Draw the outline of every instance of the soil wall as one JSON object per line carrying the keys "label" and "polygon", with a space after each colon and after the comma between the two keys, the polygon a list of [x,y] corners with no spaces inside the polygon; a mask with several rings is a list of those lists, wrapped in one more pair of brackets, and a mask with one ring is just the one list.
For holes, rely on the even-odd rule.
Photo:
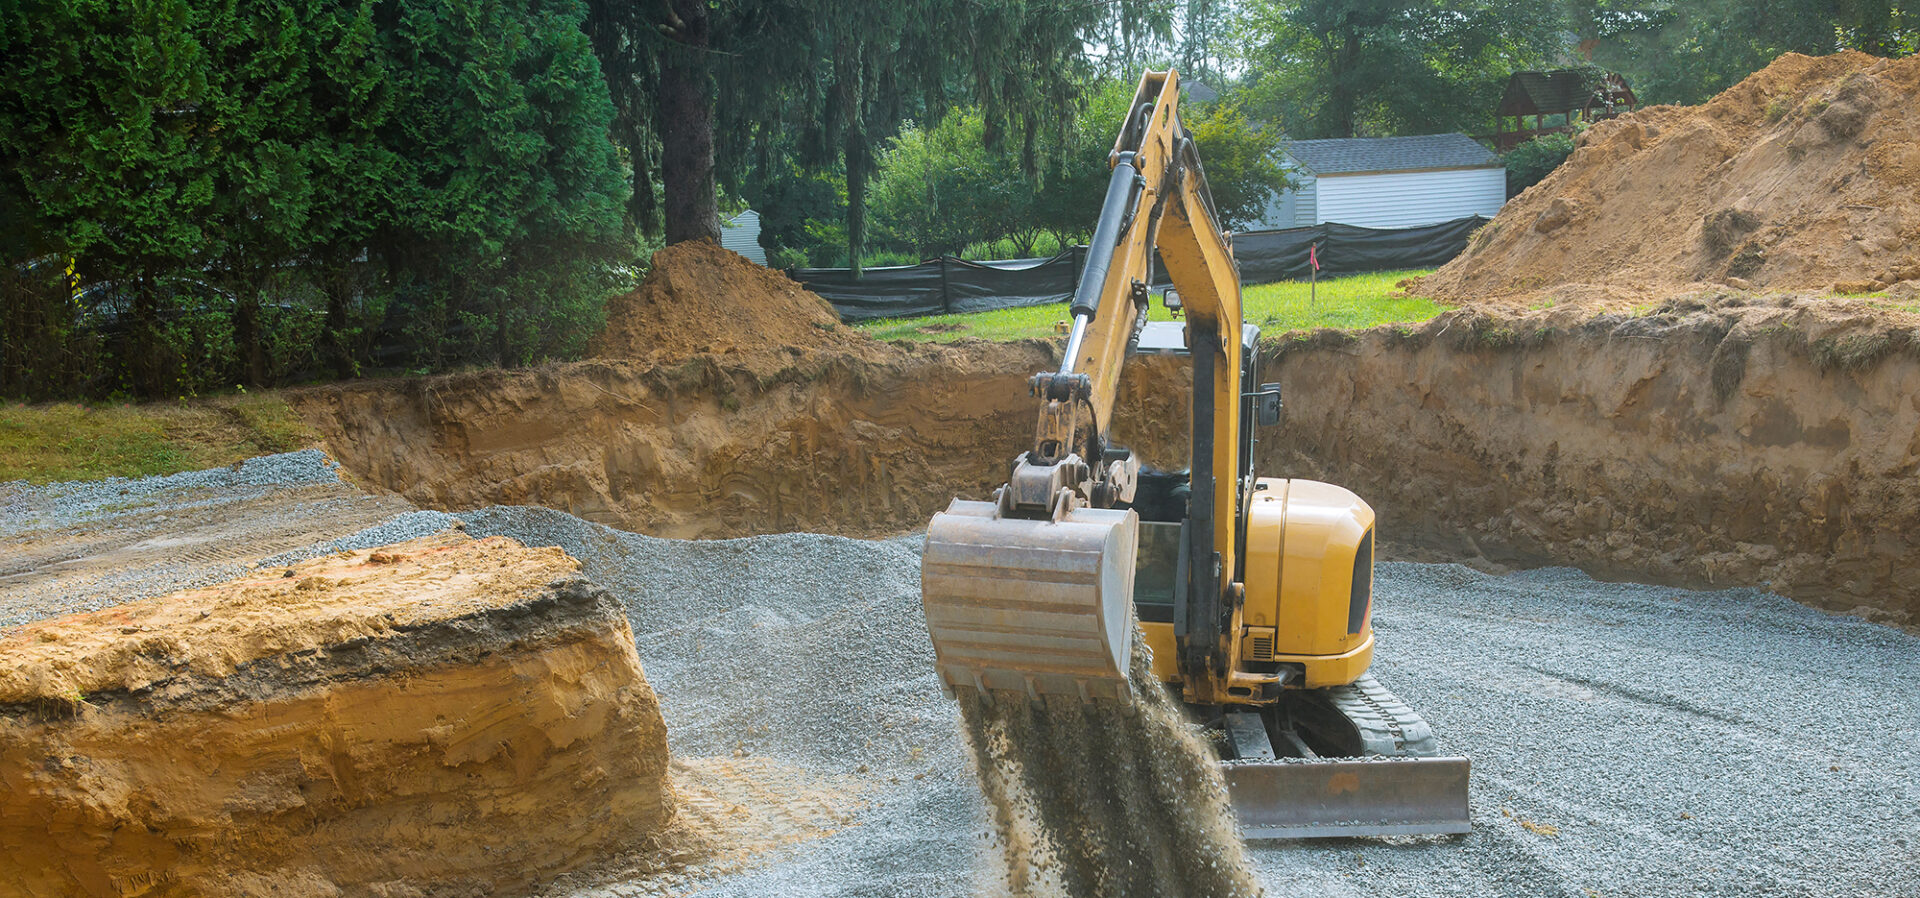
{"label": "soil wall", "polygon": [[1035,414],[1026,393],[1026,377],[1054,363],[1054,347],[1039,342],[896,348],[875,344],[858,353],[777,351],[757,357],[702,356],[670,368],[619,360],[588,361],[546,369],[353,384],[294,394],[292,402],[326,437],[329,451],[362,481],[429,508],[462,509],[495,504],[542,504],[597,522],[662,537],[711,538],[793,530],[879,536],[920,527],[959,492],[981,494],[1005,481],[1008,462],[1031,437]]}
{"label": "soil wall", "polygon": [[337,556],[215,587],[32,624],[10,631],[0,649],[0,895],[193,896],[481,895],[515,891],[650,837],[672,817],[664,722],[638,662],[623,608],[577,575],[577,566],[557,549],[526,550],[501,537],[477,542],[456,536]]}
{"label": "soil wall", "polygon": [[[1382,538],[1399,547],[1514,566],[1573,565],[1604,578],[1703,586],[1759,585],[1811,604],[1912,627],[1920,618],[1920,502],[1920,367],[1914,334],[1867,318],[1837,321],[1810,305],[1790,308],[1666,309],[1644,317],[1563,318],[1452,313],[1418,329],[1378,328],[1355,337],[1331,333],[1272,343],[1286,404],[1284,425],[1263,434],[1259,468],[1269,475],[1302,476],[1342,483],[1376,506]],[[1170,358],[1139,369],[1126,385],[1134,392],[1158,392],[1187,376],[1184,364]],[[1121,438],[1164,447],[1167,433],[1186,426],[1179,409],[1162,409],[1144,433],[1123,421]]]}
{"label": "soil wall", "polygon": [[[1920,361],[1914,334],[1872,316],[1841,317],[1817,303],[1746,307],[1724,300],[1680,300],[1643,315],[1451,313],[1424,325],[1270,340],[1270,376],[1286,390],[1286,423],[1262,436],[1259,468],[1266,474],[1322,478],[1352,487],[1380,511],[1382,539],[1401,550],[1513,566],[1567,564],[1610,578],[1715,586],[1761,585],[1807,602],[1910,626],[1920,619],[1920,582],[1903,575],[1920,565]],[[981,497],[1004,480],[1009,459],[1030,439],[1033,413],[1024,378],[1054,362],[1051,346],[973,344],[858,354],[783,355],[782,367],[700,358],[668,371],[619,362],[318,389],[295,399],[345,466],[367,481],[434,508],[537,503],[652,535],[712,538],[791,529],[869,536],[915,529],[956,495]],[[1184,464],[1186,366],[1170,356],[1134,361],[1115,435],[1151,464]]]}

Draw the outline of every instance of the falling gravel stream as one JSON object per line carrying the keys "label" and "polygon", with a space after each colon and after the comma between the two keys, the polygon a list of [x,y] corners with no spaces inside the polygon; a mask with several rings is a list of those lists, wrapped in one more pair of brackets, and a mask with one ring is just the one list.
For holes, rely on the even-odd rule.
{"label": "falling gravel stream", "polygon": [[1135,696],[1126,706],[1108,703],[1084,704],[1075,697],[1047,696],[1038,708],[1025,695],[990,693],[990,701],[968,688],[955,690],[1003,868],[1003,894],[1019,896],[1113,896],[1117,898],[1237,898],[1261,893],[1234,825],[1223,777],[1213,754],[1188,724],[1177,704],[1153,676],[1144,638],[1134,639],[1130,670]]}

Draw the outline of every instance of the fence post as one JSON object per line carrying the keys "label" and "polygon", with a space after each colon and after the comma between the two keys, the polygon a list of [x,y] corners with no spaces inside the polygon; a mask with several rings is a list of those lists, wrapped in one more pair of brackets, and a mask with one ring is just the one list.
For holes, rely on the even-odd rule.
{"label": "fence post", "polygon": [[943,254],[938,259],[940,283],[940,291],[942,302],[943,314],[953,314],[948,279],[948,256]]}

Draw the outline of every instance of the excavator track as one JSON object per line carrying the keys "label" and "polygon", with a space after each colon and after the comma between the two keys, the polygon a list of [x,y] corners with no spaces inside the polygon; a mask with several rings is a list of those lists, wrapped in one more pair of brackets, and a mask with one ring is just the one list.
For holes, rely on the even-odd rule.
{"label": "excavator track", "polygon": [[1418,713],[1379,683],[1370,672],[1350,685],[1323,688],[1306,694],[1304,703],[1317,704],[1336,715],[1352,729],[1351,734],[1344,736],[1352,748],[1342,754],[1372,757],[1430,757],[1439,752],[1432,728]]}

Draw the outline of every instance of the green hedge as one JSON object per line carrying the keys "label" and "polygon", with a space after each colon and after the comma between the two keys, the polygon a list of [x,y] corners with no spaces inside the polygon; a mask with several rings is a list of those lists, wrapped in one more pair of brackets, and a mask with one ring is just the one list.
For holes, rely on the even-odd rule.
{"label": "green hedge", "polygon": [[8,268],[0,332],[0,395],[39,398],[88,394],[175,395],[319,373],[350,375],[372,366],[441,367],[474,362],[517,364],[574,354],[600,323],[601,305],[633,251],[623,212],[629,184],[607,135],[613,113],[574,0],[365,0],[326,4],[237,0],[17,0],[0,11],[0,252]]}

